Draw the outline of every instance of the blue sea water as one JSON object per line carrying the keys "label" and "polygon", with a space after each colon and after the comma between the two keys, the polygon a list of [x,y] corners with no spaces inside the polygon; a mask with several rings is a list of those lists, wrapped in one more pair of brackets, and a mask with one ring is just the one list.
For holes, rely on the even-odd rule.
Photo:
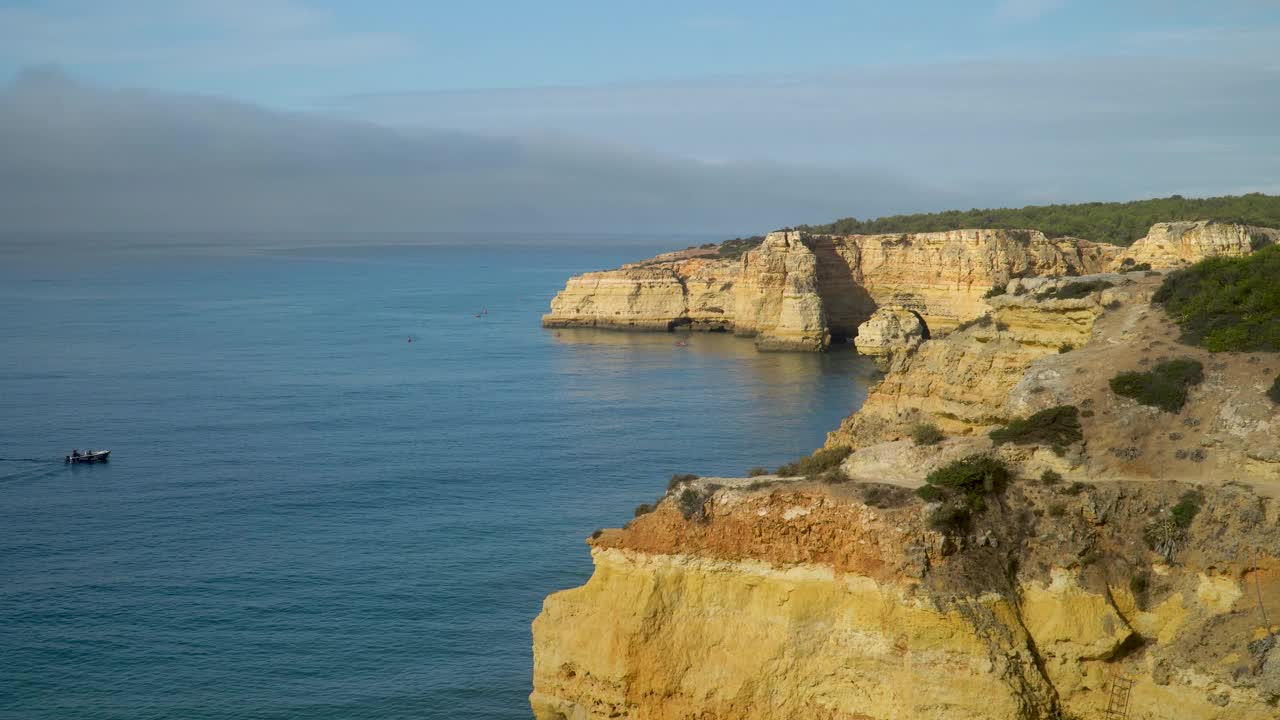
{"label": "blue sea water", "polygon": [[[700,333],[678,348],[670,335],[542,330],[538,318],[566,277],[680,246],[685,239],[608,238],[587,243],[532,237],[381,237],[259,238],[29,239],[0,245],[0,620],[0,719],[150,718],[530,718],[531,623],[547,593],[583,583],[592,571],[584,539],[594,528],[624,524],[636,503],[653,501],[673,472],[739,475],[752,465],[774,466],[811,450],[863,398],[873,369],[853,354],[756,354],[748,340]],[[89,446],[112,449],[110,465],[65,466],[61,454]]]}

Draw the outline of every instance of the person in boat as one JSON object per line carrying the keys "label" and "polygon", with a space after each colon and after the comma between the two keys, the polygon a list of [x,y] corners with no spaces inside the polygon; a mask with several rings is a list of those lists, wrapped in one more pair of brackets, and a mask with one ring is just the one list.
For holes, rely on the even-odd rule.
{"label": "person in boat", "polygon": [[73,457],[79,457],[80,455],[78,449],[73,449],[72,456]]}

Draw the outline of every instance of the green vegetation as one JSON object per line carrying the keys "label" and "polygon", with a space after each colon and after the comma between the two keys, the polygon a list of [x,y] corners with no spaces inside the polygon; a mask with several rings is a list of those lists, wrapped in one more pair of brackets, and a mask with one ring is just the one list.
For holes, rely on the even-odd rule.
{"label": "green vegetation", "polygon": [[653,512],[655,508],[652,504],[644,503],[643,504],[637,505],[634,510],[634,517],[638,517]]}
{"label": "green vegetation", "polygon": [[1075,406],[1065,405],[1042,410],[1024,419],[1018,419],[1011,421],[1004,427],[990,432],[989,436],[996,445],[1011,443],[1023,445],[1042,444],[1054,446],[1066,446],[1083,439],[1078,410]]}
{"label": "green vegetation", "polygon": [[680,473],[673,474],[667,485],[667,491],[670,492],[685,484],[698,479],[700,476],[694,474]]}
{"label": "green vegetation", "polygon": [[1270,246],[1246,257],[1232,258],[1220,257],[1206,259],[1186,269],[1169,273],[1152,299],[1162,306],[1182,328],[1182,342],[1203,346],[1212,352],[1233,351],[1263,351],[1280,352],[1280,264],[1280,246]]}
{"label": "green vegetation", "polygon": [[1058,288],[1038,295],[1038,299],[1078,299],[1083,298],[1094,292],[1113,287],[1113,283],[1105,280],[1090,280],[1069,283]]}
{"label": "green vegetation", "polygon": [[1064,503],[1058,502],[1049,504],[1048,509],[1048,514],[1052,517],[1058,518],[1064,516],[1066,511],[1066,507]]}
{"label": "green vegetation", "polygon": [[1131,258],[1125,258],[1121,265],[1121,272],[1141,272],[1151,271],[1152,267],[1149,262],[1137,263]]}
{"label": "green vegetation", "polygon": [[683,516],[688,519],[696,514],[700,515],[703,511],[703,505],[706,499],[704,495],[696,489],[692,487],[686,487],[677,497],[677,504],[680,511]]}
{"label": "green vegetation", "polygon": [[756,466],[749,469],[747,473],[747,477],[757,477],[769,474],[769,470],[760,466]]}
{"label": "green vegetation", "polygon": [[734,259],[755,248],[762,244],[764,237],[758,235],[745,238],[740,237],[725,241],[719,245],[717,256],[721,258]]}
{"label": "green vegetation", "polygon": [[1275,403],[1280,404],[1280,375],[1278,375],[1267,392],[1269,398]]}
{"label": "green vegetation", "polygon": [[1177,527],[1184,529],[1188,528],[1200,510],[1203,496],[1195,491],[1189,491],[1181,496],[1179,503],[1173,506],[1170,511],[1172,519]]}
{"label": "green vegetation", "polygon": [[928,423],[917,423],[911,427],[910,432],[914,445],[921,446],[935,445],[942,440],[944,436],[940,429],[935,425]]}
{"label": "green vegetation", "polygon": [[1047,469],[1042,472],[1040,479],[1041,483],[1045,485],[1055,485],[1059,483],[1063,480],[1063,476],[1059,473],[1051,469]]}
{"label": "green vegetation", "polygon": [[1064,354],[1070,352],[1075,349],[1074,345],[1070,343],[1064,343],[1059,346],[1058,350],[1059,354]]}
{"label": "green vegetation", "polygon": [[1159,363],[1150,372],[1124,372],[1112,378],[1110,384],[1112,391],[1119,395],[1132,398],[1145,405],[1156,407],[1171,413],[1178,413],[1186,402],[1188,389],[1203,380],[1203,367],[1200,362],[1187,358],[1183,358]]}
{"label": "green vegetation", "polygon": [[1072,236],[1125,246],[1145,236],[1150,226],[1159,222],[1207,219],[1280,228],[1280,196],[1253,194],[1197,199],[1178,196],[1122,203],[1093,203],[1032,206],[1017,208],[954,210],[936,213],[890,216],[865,220],[845,218],[824,225],[799,227],[812,232],[846,234],[925,232],[973,228],[1038,229],[1050,237]]}
{"label": "green vegetation", "polygon": [[1006,294],[1006,286],[1002,284],[998,284],[989,289],[984,295],[983,297],[988,299]]}
{"label": "green vegetation", "polygon": [[1012,477],[1007,466],[1000,459],[987,455],[973,455],[954,462],[930,473],[926,478],[926,485],[917,489],[917,494],[928,502],[941,502],[943,506],[934,512],[931,521],[935,528],[941,530],[965,528],[969,525],[972,515],[985,509],[985,496],[1002,492]]}
{"label": "green vegetation", "polygon": [[819,449],[810,456],[789,463],[779,468],[776,474],[786,477],[804,476],[812,479],[827,471],[836,469],[851,452],[852,448],[845,446]]}

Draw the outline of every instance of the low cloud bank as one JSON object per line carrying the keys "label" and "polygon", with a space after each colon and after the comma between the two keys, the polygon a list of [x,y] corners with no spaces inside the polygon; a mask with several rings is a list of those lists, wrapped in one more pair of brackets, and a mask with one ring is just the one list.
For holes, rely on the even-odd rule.
{"label": "low cloud bank", "polygon": [[89,87],[52,70],[25,71],[0,97],[0,213],[9,231],[359,230],[370,231],[497,230],[653,232],[693,231],[743,233],[851,214],[870,215],[955,204],[963,199],[886,171],[844,172],[803,168],[780,163],[712,163],[653,153],[619,144],[552,134],[478,134],[452,130],[405,129],[315,115],[281,113],[217,98]]}

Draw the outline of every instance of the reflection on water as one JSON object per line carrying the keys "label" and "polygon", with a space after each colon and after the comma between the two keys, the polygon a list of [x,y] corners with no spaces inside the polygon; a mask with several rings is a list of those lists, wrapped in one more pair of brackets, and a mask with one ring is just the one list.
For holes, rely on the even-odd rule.
{"label": "reflection on water", "polygon": [[[546,330],[562,352],[557,355],[560,376],[577,380],[563,389],[575,400],[612,410],[619,415],[645,415],[638,408],[661,397],[667,416],[691,414],[711,425],[726,424],[725,432],[764,438],[782,432],[792,432],[823,417],[832,430],[840,418],[858,409],[880,374],[873,361],[856,353],[850,345],[841,345],[826,353],[760,353],[751,340],[724,333],[653,333],[587,329]],[[715,465],[715,447],[707,447],[707,464]],[[795,447],[793,453],[807,452],[812,447]],[[778,459],[760,457],[761,465]]]}

